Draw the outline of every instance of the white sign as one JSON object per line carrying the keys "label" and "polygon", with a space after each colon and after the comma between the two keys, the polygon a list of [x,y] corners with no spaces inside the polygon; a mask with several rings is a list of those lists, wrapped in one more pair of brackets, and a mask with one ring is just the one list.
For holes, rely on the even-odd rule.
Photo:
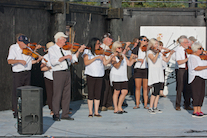
{"label": "white sign", "polygon": [[[164,47],[168,47],[170,49],[174,48],[176,45],[177,44],[173,42],[176,41],[177,41],[178,37],[182,35],[186,35],[187,37],[194,36],[202,45],[205,50],[206,46],[206,27],[196,27],[190,26],[192,27],[176,26],[141,26],[140,29],[140,36],[145,35],[148,39],[155,38],[158,40],[163,42],[164,46]],[[174,67],[174,61],[170,60],[169,62],[169,66],[166,70],[166,80],[165,85],[168,86],[164,88],[164,94],[167,95],[176,95],[176,85]]]}

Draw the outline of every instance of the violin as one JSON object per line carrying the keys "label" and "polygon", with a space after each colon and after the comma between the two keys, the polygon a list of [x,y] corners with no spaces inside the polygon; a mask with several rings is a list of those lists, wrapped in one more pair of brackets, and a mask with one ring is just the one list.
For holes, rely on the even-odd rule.
{"label": "violin", "polygon": [[[28,48],[23,48],[22,51],[23,54],[31,56],[36,59],[39,58],[40,55],[32,50]],[[45,62],[49,62],[47,60],[43,58]]]}
{"label": "violin", "polygon": [[146,52],[147,50],[147,45],[145,45],[141,47],[142,52]]}
{"label": "violin", "polygon": [[[37,44],[38,43],[28,43],[27,46],[31,48],[33,50],[36,48]],[[42,46],[40,47],[45,49],[45,46]]]}
{"label": "violin", "polygon": [[[65,44],[62,48],[65,50],[72,50],[70,51],[75,52],[82,46],[78,43],[73,43],[73,44],[69,42],[66,42],[66,46]],[[85,49],[91,49],[87,47],[86,47]]]}
{"label": "violin", "polygon": [[112,54],[111,50],[106,50],[106,51],[100,47],[100,48],[95,50],[95,54],[98,55],[103,55],[110,56]]}
{"label": "violin", "polygon": [[200,60],[207,60],[207,55],[202,54],[198,56],[202,59]]}
{"label": "violin", "polygon": [[159,49],[155,47],[150,47],[150,48],[153,52],[157,53],[161,52],[160,49]]}
{"label": "violin", "polygon": [[185,52],[188,54],[192,54],[193,52],[193,51],[190,46],[186,49],[185,48]]}
{"label": "violin", "polygon": [[163,56],[167,56],[165,55],[169,53],[173,50],[170,50],[162,52]]}

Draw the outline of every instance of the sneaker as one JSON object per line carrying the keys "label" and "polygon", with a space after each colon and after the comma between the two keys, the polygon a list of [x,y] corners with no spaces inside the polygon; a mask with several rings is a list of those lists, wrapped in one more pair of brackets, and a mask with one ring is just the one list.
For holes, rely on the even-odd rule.
{"label": "sneaker", "polygon": [[152,114],[156,114],[154,110],[152,109],[148,109],[148,113]]}
{"label": "sneaker", "polygon": [[153,109],[155,113],[162,113],[162,110],[158,109],[159,108],[155,108]]}
{"label": "sneaker", "polygon": [[206,114],[202,112],[200,112],[201,116],[202,114],[204,118],[205,117],[207,116],[207,114]]}
{"label": "sneaker", "polygon": [[203,115],[197,112],[195,113],[194,114],[193,112],[192,117],[198,118],[202,118],[203,116]]}

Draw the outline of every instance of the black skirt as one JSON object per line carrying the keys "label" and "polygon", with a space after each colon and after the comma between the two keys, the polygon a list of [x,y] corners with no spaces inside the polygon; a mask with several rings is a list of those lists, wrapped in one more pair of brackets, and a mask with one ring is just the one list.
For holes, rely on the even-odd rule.
{"label": "black skirt", "polygon": [[148,68],[143,69],[137,68],[135,68],[134,71],[134,79],[138,78],[147,79],[148,79]]}

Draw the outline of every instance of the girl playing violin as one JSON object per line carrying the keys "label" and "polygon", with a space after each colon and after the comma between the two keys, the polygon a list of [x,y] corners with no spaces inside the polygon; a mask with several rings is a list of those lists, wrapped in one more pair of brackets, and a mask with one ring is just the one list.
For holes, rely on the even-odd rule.
{"label": "girl playing violin", "polygon": [[85,71],[88,89],[88,103],[89,113],[88,117],[93,117],[93,101],[94,103],[94,116],[97,117],[103,117],[98,113],[99,103],[100,105],[100,100],[102,85],[103,78],[105,71],[103,66],[109,64],[113,56],[111,56],[107,61],[104,55],[96,55],[95,51],[99,49],[101,44],[100,41],[100,39],[96,38],[91,38],[87,46],[90,49],[85,49],[83,55],[82,54],[84,61],[85,67]]}
{"label": "girl playing violin", "polygon": [[162,55],[160,54],[160,50],[158,46],[159,46],[158,41],[156,39],[152,38],[153,39],[150,39],[148,46],[147,54],[148,64],[148,86],[152,86],[153,87],[153,91],[150,100],[150,106],[148,110],[148,111],[150,114],[161,113],[162,111],[157,108],[159,97],[160,88],[162,83],[164,83],[164,76],[162,66]]}
{"label": "girl playing violin", "polygon": [[[148,84],[147,86],[148,80],[148,66],[146,60],[146,48],[143,47],[148,44],[147,39],[147,37],[145,36],[140,36],[139,38],[139,42],[137,46],[137,47],[134,48],[131,55],[130,60],[132,60],[134,56],[138,56],[137,61],[134,66],[134,74],[135,84],[136,88],[135,93],[136,104],[134,108],[132,109],[137,109],[139,108],[140,98],[140,90],[142,85],[143,90],[144,104],[144,108],[148,109],[147,105],[148,97]],[[145,51],[143,50],[144,48],[145,50]]]}
{"label": "girl playing violin", "polygon": [[[116,56],[113,57],[111,62],[112,64],[112,68],[110,74],[110,81],[111,85],[113,85],[114,90],[113,99],[114,109],[114,113],[118,114],[127,113],[127,111],[125,111],[122,109],[122,105],[126,95],[127,95],[128,91],[128,85],[127,70],[127,66],[131,66],[135,61],[137,59],[132,59],[130,62],[122,52],[123,51],[122,46],[122,44],[118,41],[117,41],[113,43],[112,47],[112,51]],[[126,45],[127,48],[130,44],[130,42],[127,42]],[[119,98],[120,91],[121,93],[120,97]]]}

